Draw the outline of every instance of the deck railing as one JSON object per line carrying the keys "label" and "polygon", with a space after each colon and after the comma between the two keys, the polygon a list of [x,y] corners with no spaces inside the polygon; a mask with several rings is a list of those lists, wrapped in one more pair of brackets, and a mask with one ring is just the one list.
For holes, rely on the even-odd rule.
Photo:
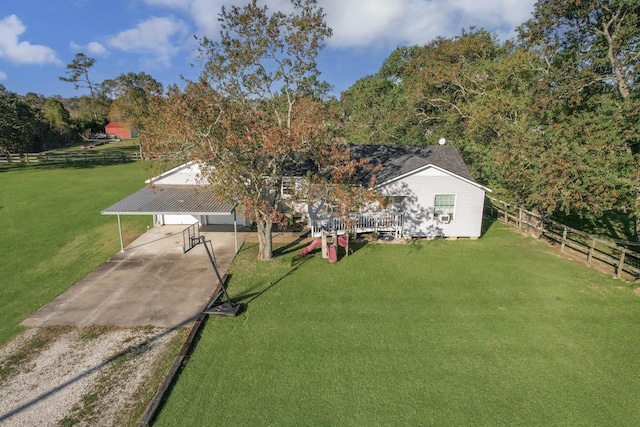
{"label": "deck railing", "polygon": [[322,230],[329,230],[334,231],[338,234],[344,234],[350,232],[360,233],[379,232],[388,232],[392,233],[397,237],[401,236],[404,223],[404,213],[378,212],[376,213],[367,213],[350,215],[348,218],[342,217],[336,217],[319,220],[309,220],[309,225],[312,237],[317,237],[321,235]]}

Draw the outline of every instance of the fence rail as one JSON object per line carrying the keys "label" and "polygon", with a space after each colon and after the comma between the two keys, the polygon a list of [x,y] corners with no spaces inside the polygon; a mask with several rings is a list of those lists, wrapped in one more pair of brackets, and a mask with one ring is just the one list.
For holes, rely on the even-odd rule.
{"label": "fence rail", "polygon": [[0,154],[0,164],[23,164],[30,165],[53,164],[68,164],[81,162],[86,163],[118,163],[135,162],[141,160],[139,152],[109,151],[89,151],[77,153],[34,153],[12,154]]}
{"label": "fence rail", "polygon": [[310,220],[309,225],[311,229],[311,235],[315,237],[320,236],[322,230],[334,230],[339,234],[352,231],[357,233],[378,232],[389,232],[393,233],[398,237],[401,235],[404,221],[404,217],[402,213],[376,213],[374,214],[359,214],[353,215],[348,218],[332,218],[321,220]]}
{"label": "fence rail", "polygon": [[506,202],[487,196],[487,202],[485,206],[485,215],[516,227],[522,231],[533,235],[554,245],[559,245],[561,252],[569,253],[583,259],[590,265],[613,275],[618,278],[629,280],[640,280],[640,242],[631,242],[619,240],[607,240],[567,226]]}

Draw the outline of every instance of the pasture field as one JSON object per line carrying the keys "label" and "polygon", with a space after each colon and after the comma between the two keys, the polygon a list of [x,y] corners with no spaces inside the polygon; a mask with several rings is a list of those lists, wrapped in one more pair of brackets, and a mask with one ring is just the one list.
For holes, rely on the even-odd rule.
{"label": "pasture field", "polygon": [[[101,210],[142,187],[148,172],[142,162],[111,165],[84,165],[65,167],[32,165],[23,167],[12,165],[0,166],[0,273],[2,295],[0,302],[0,344],[4,344],[21,331],[20,322],[74,284],[120,249],[116,217],[100,215]],[[123,217],[123,231],[128,242],[152,225],[151,217]]]}
{"label": "pasture field", "polygon": [[365,244],[332,266],[317,253],[303,258],[298,255],[301,244],[285,246],[273,262],[256,262],[257,244],[246,243],[230,270],[229,289],[231,297],[246,303],[246,311],[237,318],[209,318],[185,367],[174,386],[154,426],[237,425],[364,425],[371,426],[394,425],[636,425],[640,417],[640,376],[638,370],[640,299],[632,286],[558,255],[544,244],[511,231],[504,225],[495,222],[478,241],[427,241],[404,244]]}

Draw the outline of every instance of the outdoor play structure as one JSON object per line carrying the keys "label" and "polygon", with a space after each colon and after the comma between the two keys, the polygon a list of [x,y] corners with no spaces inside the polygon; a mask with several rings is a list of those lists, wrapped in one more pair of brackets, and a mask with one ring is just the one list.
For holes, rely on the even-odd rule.
{"label": "outdoor play structure", "polygon": [[335,232],[328,232],[323,230],[320,237],[315,239],[305,248],[301,250],[301,255],[305,256],[313,251],[318,245],[322,245],[322,257],[329,260],[332,264],[337,262],[337,246],[345,247],[347,257],[348,255],[348,235],[339,235]]}

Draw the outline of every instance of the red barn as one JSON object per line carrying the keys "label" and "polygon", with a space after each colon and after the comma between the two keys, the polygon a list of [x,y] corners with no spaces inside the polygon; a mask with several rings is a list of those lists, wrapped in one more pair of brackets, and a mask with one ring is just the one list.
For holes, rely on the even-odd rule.
{"label": "red barn", "polygon": [[116,135],[117,138],[122,139],[129,139],[137,136],[135,131],[130,130],[128,126],[124,123],[120,122],[109,122],[105,127],[105,133],[108,135]]}

